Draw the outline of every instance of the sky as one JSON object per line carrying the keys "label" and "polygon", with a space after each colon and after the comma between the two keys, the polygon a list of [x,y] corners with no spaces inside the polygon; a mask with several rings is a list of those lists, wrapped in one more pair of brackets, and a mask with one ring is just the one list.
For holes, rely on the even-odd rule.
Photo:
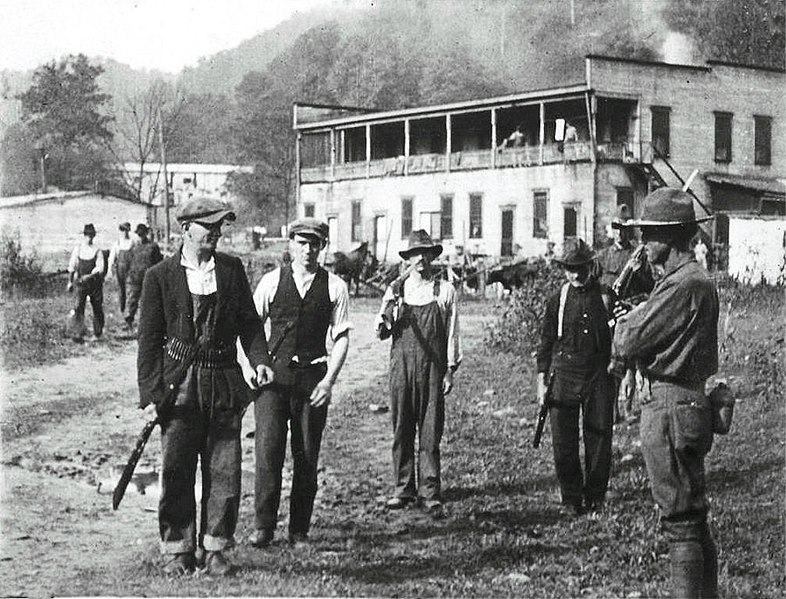
{"label": "sky", "polygon": [[322,4],[328,4],[333,0],[0,0],[0,69],[27,70],[69,54],[109,57],[138,69],[154,69],[174,73],[197,63],[198,59],[231,48],[262,31],[272,28],[297,12],[303,12]]}

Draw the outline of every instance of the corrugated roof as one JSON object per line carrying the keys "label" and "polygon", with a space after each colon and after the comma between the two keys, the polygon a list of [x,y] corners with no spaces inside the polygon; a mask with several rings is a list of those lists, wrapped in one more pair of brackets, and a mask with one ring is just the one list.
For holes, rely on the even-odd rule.
{"label": "corrugated roof", "polygon": [[786,184],[781,180],[774,178],[762,178],[724,173],[707,173],[703,176],[708,182],[717,184],[734,186],[777,195],[786,195]]}
{"label": "corrugated roof", "polygon": [[92,191],[60,191],[48,193],[33,194],[18,196],[0,197],[0,209],[27,205],[35,203],[41,203],[49,201],[60,201],[82,197],[91,196],[107,197],[135,204],[139,202],[111,194],[103,194]]}

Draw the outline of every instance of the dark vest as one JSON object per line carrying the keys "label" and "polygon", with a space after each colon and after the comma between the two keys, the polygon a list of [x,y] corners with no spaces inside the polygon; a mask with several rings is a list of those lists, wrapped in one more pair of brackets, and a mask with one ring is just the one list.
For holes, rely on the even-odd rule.
{"label": "dark vest", "polygon": [[[271,332],[270,345],[272,351],[287,330],[289,323],[293,323],[284,337],[276,352],[274,366],[278,378],[280,371],[288,367],[293,357],[297,355],[299,364],[306,365],[316,358],[326,355],[325,339],[330,322],[333,308],[328,292],[328,273],[320,267],[303,299],[299,294],[293,278],[291,267],[287,266],[281,268],[278,287],[270,307]],[[281,380],[284,384],[290,381]],[[288,378],[285,373],[282,378]]]}

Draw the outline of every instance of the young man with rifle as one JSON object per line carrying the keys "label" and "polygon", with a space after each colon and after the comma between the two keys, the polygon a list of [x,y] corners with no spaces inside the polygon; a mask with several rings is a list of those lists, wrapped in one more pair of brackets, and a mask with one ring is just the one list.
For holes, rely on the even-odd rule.
{"label": "young man with rifle", "polygon": [[[547,408],[551,416],[552,438],[556,474],[560,485],[562,503],[577,515],[589,511],[601,511],[605,500],[611,466],[613,423],[613,385],[607,370],[610,355],[611,339],[608,323],[609,317],[601,292],[601,287],[590,273],[594,254],[582,239],[566,239],[561,258],[555,260],[564,270],[567,281],[559,293],[548,299],[537,352],[538,400],[543,414]],[[586,463],[582,474],[579,452],[579,420],[581,414]],[[538,428],[542,433],[542,422]]]}
{"label": "young man with rifle", "polygon": [[[289,428],[293,468],[288,530],[290,543],[296,548],[307,544],[314,502],[318,487],[318,459],[333,387],[346,358],[352,326],[348,314],[348,289],[343,280],[319,266],[318,258],[328,239],[328,224],[314,218],[305,218],[289,224],[289,253],[292,263],[265,274],[254,292],[254,302],[262,322],[270,321],[270,336],[275,352],[272,365],[277,381],[264,389],[255,403],[255,446],[256,468],[255,501],[255,530],[250,539],[251,546],[263,549],[271,544],[277,523],[282,484],[282,471],[286,453],[287,435]],[[328,333],[333,343],[332,351],[328,354],[326,344]]]}
{"label": "young man with rifle", "polygon": [[640,427],[642,447],[653,497],[660,509],[661,524],[670,544],[671,574],[674,598],[717,597],[717,550],[707,522],[709,504],[707,499],[704,460],[713,443],[713,413],[711,403],[705,393],[705,381],[718,370],[717,332],[719,305],[716,289],[706,270],[697,264],[690,246],[699,222],[710,219],[696,217],[691,195],[679,189],[661,188],[645,197],[641,218],[629,224],[640,227],[649,262],[662,273],[649,299],[625,315],[626,307],[618,305],[614,311],[618,318],[614,342],[623,357],[636,362],[646,378]]}
{"label": "young man with rifle", "polygon": [[[137,359],[140,406],[154,405],[162,428],[162,465],[159,510],[160,547],[167,560],[163,571],[179,575],[195,570],[195,551],[205,549],[205,571],[213,575],[229,575],[235,570],[223,552],[233,546],[241,492],[240,430],[241,416],[251,398],[236,358],[236,342],[238,338],[254,369],[253,382],[257,387],[271,382],[273,376],[263,326],[255,307],[241,260],[216,251],[223,223],[236,218],[223,202],[208,198],[193,198],[180,206],[176,217],[182,228],[183,246],[174,255],[146,271],[142,290]],[[201,526],[197,534],[194,488],[197,460],[201,458],[202,478]]]}
{"label": "young man with rifle", "polygon": [[[419,500],[432,516],[441,518],[443,511],[441,499],[440,445],[445,415],[445,396],[452,390],[454,373],[462,360],[459,330],[456,292],[452,285],[433,276],[432,261],[442,253],[442,246],[433,242],[424,229],[411,232],[408,248],[399,253],[406,263],[405,272],[387,288],[383,298],[381,311],[376,320],[377,333],[382,340],[392,336],[390,371],[391,412],[394,431],[393,450],[393,467],[395,494],[387,503],[388,509],[401,509]],[[415,453],[416,430],[418,437],[418,460]]]}

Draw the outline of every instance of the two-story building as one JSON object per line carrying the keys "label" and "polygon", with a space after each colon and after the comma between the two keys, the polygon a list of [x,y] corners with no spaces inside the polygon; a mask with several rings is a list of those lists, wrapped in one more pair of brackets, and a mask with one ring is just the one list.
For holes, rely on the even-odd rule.
{"label": "two-story building", "polygon": [[[605,241],[609,224],[618,204],[627,203],[638,216],[643,198],[652,188],[666,184],[679,187],[697,169],[690,186],[698,198],[696,209],[755,214],[786,214],[786,138],[784,134],[786,73],[780,70],[712,62],[699,66],[648,62],[588,55],[584,80],[546,89],[472,101],[380,112],[343,107],[295,104],[293,125],[297,133],[298,209],[300,216],[317,216],[329,222],[332,250],[346,251],[363,241],[370,241],[378,259],[395,260],[413,228],[424,228],[450,251],[459,244],[472,253],[501,257],[510,256],[518,244],[525,255],[543,255],[551,242],[559,248],[567,237],[579,237],[596,244]],[[724,219],[715,219],[712,232],[717,242],[724,242]]]}

